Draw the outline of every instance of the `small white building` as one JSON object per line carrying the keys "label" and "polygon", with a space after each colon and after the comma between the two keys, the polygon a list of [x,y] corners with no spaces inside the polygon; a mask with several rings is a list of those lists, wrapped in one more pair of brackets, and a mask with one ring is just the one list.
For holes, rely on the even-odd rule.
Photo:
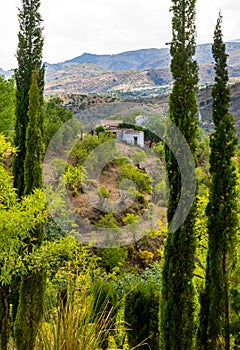
{"label": "small white building", "polygon": [[147,122],[148,118],[147,116],[143,115],[138,115],[138,117],[137,115],[135,119],[136,121],[136,125],[139,126],[143,125]]}
{"label": "small white building", "polygon": [[123,141],[129,144],[137,146],[144,147],[144,133],[143,131],[139,131],[130,129],[126,129],[128,130],[123,130],[122,135],[122,141]]}
{"label": "small white building", "polygon": [[[118,125],[123,123],[123,121],[121,120],[101,120],[101,124],[106,130],[106,131],[110,132],[115,135],[117,143],[118,142],[125,142],[129,144],[137,146],[144,147],[144,133],[145,132],[132,129],[124,129],[118,128]],[[146,118],[143,116],[142,116],[142,117]]]}

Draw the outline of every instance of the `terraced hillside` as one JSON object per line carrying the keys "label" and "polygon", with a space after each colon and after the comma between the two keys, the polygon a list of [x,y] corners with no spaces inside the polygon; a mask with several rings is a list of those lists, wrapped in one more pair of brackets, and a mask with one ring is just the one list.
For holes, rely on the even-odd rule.
{"label": "terraced hillside", "polygon": [[[69,95],[61,96],[64,101],[65,106],[73,112],[78,119],[85,125],[92,127],[102,119],[106,119],[106,115],[111,116],[119,114],[127,114],[133,111],[141,111],[154,109],[155,110],[162,114],[167,115],[168,111],[168,99],[169,95],[165,95],[149,98],[140,98],[136,100],[128,100],[121,102],[118,99],[109,97],[103,97],[95,95],[77,95],[71,94]],[[199,125],[208,132],[212,130],[213,126],[212,119],[212,107],[211,86],[202,88],[198,91],[197,98],[199,109]],[[230,85],[231,96],[230,111],[234,116],[239,138],[240,140],[240,82],[236,81]],[[91,112],[91,108],[95,106],[101,106],[92,113]]]}

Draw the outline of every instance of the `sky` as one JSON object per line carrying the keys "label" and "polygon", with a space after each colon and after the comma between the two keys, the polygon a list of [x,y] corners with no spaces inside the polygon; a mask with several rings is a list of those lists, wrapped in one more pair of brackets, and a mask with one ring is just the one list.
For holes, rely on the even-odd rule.
{"label": "sky", "polygon": [[[43,20],[45,41],[43,55],[43,60],[49,63],[56,63],[79,56],[85,52],[96,54],[113,54],[128,51],[147,48],[163,48],[171,39],[171,14],[169,10],[172,0],[46,0],[42,0],[40,10]],[[225,41],[229,40],[240,39],[240,0],[197,0],[197,15],[196,19],[197,33],[197,43],[203,43],[212,42],[215,24],[220,10],[223,16],[223,23],[222,27]],[[21,7],[21,0],[1,0],[0,41],[0,67],[5,70],[15,68],[17,64],[15,56],[17,45],[18,21],[18,7]]]}

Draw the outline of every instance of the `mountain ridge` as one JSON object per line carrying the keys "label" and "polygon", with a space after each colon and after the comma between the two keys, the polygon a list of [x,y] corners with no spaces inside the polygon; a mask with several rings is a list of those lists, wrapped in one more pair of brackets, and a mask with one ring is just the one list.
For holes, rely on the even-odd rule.
{"label": "mountain ridge", "polygon": [[[166,48],[152,48],[133,50],[123,52],[115,54],[95,54],[86,52],[79,56],[57,63],[51,63],[45,62],[47,68],[47,72],[51,73],[51,72],[67,68],[81,63],[92,63],[100,66],[110,71],[131,70],[159,69],[169,67],[171,57],[170,56],[169,48],[165,47]],[[196,58],[199,64],[203,64],[212,59],[211,48],[212,43],[204,43],[196,46]],[[228,54],[232,52],[240,49],[240,39],[235,39],[226,42],[226,51]],[[7,77],[11,74],[11,70],[4,70],[0,67],[0,74],[6,75]],[[122,63],[122,67],[119,67],[119,62]],[[204,51],[205,51],[204,57],[202,56]]]}
{"label": "mountain ridge", "polygon": [[[129,51],[118,54],[108,55],[101,55],[86,53],[69,60],[52,65],[47,65],[45,94],[50,95],[70,93],[74,94],[105,93],[113,91],[139,89],[143,88],[148,89],[171,85],[172,79],[170,68],[170,64],[171,58],[169,48],[165,48],[159,49],[154,48]],[[211,44],[202,44],[197,46],[196,51],[196,59],[199,65],[199,69],[200,85],[212,84],[214,77],[214,66],[211,47]],[[230,79],[236,79],[240,78],[240,42],[226,42],[226,50],[229,55],[228,64]],[[88,70],[86,75],[86,65]]]}
{"label": "mountain ridge", "polygon": [[[159,69],[169,67],[171,58],[169,48],[149,48],[147,49],[143,49],[128,51],[117,54],[107,54],[101,55],[89,53],[85,53],[69,60],[53,64],[47,63],[47,69],[51,71],[69,67],[70,66],[82,63],[93,63],[111,71],[134,70]],[[211,45],[210,43],[197,45],[196,50],[196,59],[199,64],[205,64],[212,60]],[[230,54],[235,51],[240,51],[240,39],[234,39],[236,41],[226,42],[226,52]]]}
{"label": "mountain ridge", "polygon": [[[66,61],[52,64],[46,63],[45,90],[45,95],[56,95],[68,93],[76,94],[103,93],[108,93],[113,91],[141,89],[150,89],[158,87],[171,86],[172,79],[170,68],[171,57],[169,47],[161,48],[155,48],[143,49],[128,51],[117,54],[106,54],[102,55],[86,53]],[[200,85],[212,84],[214,77],[214,62],[210,43],[197,45],[195,57],[199,66]],[[240,38],[233,41],[226,42],[226,51],[229,55],[228,60],[228,68],[231,81],[240,81]],[[6,72],[0,69],[0,73],[9,78],[10,72]]]}

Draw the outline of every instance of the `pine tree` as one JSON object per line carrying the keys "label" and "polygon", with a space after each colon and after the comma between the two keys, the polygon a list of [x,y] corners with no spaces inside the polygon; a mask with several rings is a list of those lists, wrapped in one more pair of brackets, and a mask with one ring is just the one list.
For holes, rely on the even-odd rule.
{"label": "pine tree", "polygon": [[22,8],[19,12],[19,27],[17,57],[18,67],[15,71],[16,87],[16,111],[15,140],[15,145],[18,149],[18,153],[14,160],[13,166],[14,182],[14,186],[18,191],[20,198],[24,192],[24,165],[26,154],[26,132],[28,124],[29,93],[32,77],[32,73],[35,68],[39,70],[39,87],[43,102],[44,76],[44,66],[42,62],[43,37],[42,32],[42,20],[39,12],[40,0],[22,0]]}
{"label": "pine tree", "polygon": [[210,188],[209,199],[206,211],[207,215],[208,238],[209,238],[205,296],[202,307],[203,309],[202,316],[206,322],[202,322],[203,330],[207,336],[206,342],[201,338],[200,348],[206,350],[210,349],[219,350],[230,350],[230,321],[229,268],[232,264],[232,258],[236,242],[237,224],[236,177],[235,166],[233,162],[233,157],[236,151],[237,140],[235,133],[234,121],[233,116],[229,113],[230,93],[228,85],[227,56],[221,28],[222,18],[221,13],[218,18],[214,34],[214,39],[212,51],[215,62],[215,81],[212,92],[213,104],[213,110],[212,115],[215,128],[210,141],[211,150],[210,159],[210,172],[212,179]]}
{"label": "pine tree", "polygon": [[[161,350],[187,350],[192,349],[195,330],[194,319],[194,288],[192,283],[194,268],[194,258],[196,246],[196,240],[194,230],[196,211],[196,201],[194,200],[191,209],[183,225],[174,232],[169,232],[168,235],[164,253],[164,260],[162,288],[161,321]],[[171,65],[171,70],[174,81],[173,89],[170,96],[169,109],[169,115],[171,122],[176,125],[186,140],[194,157],[196,150],[197,112],[196,94],[198,81],[198,69],[197,64],[193,57],[195,53],[195,6],[196,0],[173,0],[171,11],[173,12],[172,25],[172,40],[170,50],[172,56]],[[169,197],[167,214],[168,224],[172,221],[175,212],[181,195],[181,173],[176,159],[170,149],[165,145],[165,155],[167,171],[169,182]],[[167,128],[167,137],[171,138],[177,146],[178,141],[176,137],[175,140],[171,128]],[[185,169],[189,169],[188,159],[182,153],[182,162]],[[193,178],[189,177],[189,189],[193,189]],[[179,148],[181,153],[181,144]],[[192,174],[194,178],[196,174]]]}

